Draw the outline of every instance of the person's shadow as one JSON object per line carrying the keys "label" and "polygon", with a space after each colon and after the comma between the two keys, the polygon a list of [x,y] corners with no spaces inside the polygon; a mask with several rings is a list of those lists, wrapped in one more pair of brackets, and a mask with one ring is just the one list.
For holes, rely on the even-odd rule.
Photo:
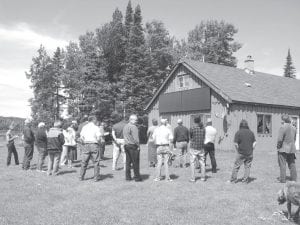
{"label": "person's shadow", "polygon": [[150,175],[148,174],[141,174],[140,176],[142,180],[146,180],[149,179]]}
{"label": "person's shadow", "polygon": [[62,175],[71,173],[75,173],[78,171],[76,170],[61,170],[63,171],[59,171],[57,175],[61,176]]}

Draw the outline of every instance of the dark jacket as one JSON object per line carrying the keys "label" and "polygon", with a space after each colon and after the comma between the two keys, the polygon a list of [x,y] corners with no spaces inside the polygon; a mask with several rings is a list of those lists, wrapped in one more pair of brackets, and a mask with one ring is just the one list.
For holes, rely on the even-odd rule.
{"label": "dark jacket", "polygon": [[50,129],[47,135],[47,150],[53,152],[60,152],[62,151],[62,147],[64,143],[64,136],[61,129],[59,128],[57,128],[53,127],[55,128],[50,128]]}
{"label": "dark jacket", "polygon": [[252,155],[253,153],[253,143],[256,141],[254,133],[250,130],[247,124],[242,122],[240,126],[240,128],[236,133],[234,138],[234,142],[238,144],[238,153],[245,155]]}
{"label": "dark jacket", "polygon": [[23,132],[23,139],[25,144],[29,145],[33,145],[35,140],[34,134],[30,127],[29,126],[25,126]]}
{"label": "dark jacket", "polygon": [[35,136],[35,142],[36,146],[42,148],[46,148],[47,146],[47,135],[45,129],[46,128],[38,128],[38,129]]}

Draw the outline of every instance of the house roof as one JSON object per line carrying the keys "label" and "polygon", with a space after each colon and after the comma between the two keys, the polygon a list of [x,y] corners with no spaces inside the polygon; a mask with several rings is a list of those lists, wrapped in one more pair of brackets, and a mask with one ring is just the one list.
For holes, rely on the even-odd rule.
{"label": "house roof", "polygon": [[207,84],[211,88],[223,97],[229,103],[235,102],[248,103],[272,105],[276,106],[293,107],[300,108],[300,80],[273,75],[254,71],[256,72],[253,74],[248,74],[242,69],[214,64],[195,61],[185,59],[177,64],[168,77],[156,93],[145,109],[147,110],[153,102],[159,95],[163,88],[167,83],[178,66],[183,65],[187,68]]}

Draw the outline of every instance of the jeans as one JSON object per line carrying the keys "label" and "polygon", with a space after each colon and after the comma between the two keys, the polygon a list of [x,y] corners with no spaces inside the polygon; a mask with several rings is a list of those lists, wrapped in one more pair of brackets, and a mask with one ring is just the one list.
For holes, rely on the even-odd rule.
{"label": "jeans", "polygon": [[210,142],[204,145],[205,155],[205,162],[206,160],[207,154],[209,154],[211,162],[212,170],[212,172],[216,172],[217,164],[216,165],[215,152],[215,148],[213,143]]}
{"label": "jeans", "polygon": [[194,149],[190,149],[190,155],[191,179],[194,180],[195,180],[195,165],[196,161],[198,161],[200,165],[201,171],[201,178],[204,179],[205,179],[206,174],[205,167],[205,156],[204,149],[198,150]]}
{"label": "jeans", "polygon": [[82,157],[80,175],[80,179],[82,179],[83,180],[85,175],[88,163],[90,159],[92,160],[94,167],[94,179],[97,180],[99,179],[100,171],[100,152],[98,144],[94,144],[90,143],[92,144],[84,144],[82,150]]}
{"label": "jeans", "polygon": [[11,142],[7,144],[8,151],[7,162],[7,166],[9,166],[11,162],[11,157],[13,153],[14,156],[15,164],[18,165],[19,165],[18,154],[15,147],[14,142]]}
{"label": "jeans", "polygon": [[249,178],[251,165],[253,158],[253,154],[249,155],[245,155],[238,153],[237,153],[232,173],[231,180],[235,180],[237,179],[237,175],[240,167],[244,162],[244,169],[245,167],[244,175],[243,179],[247,179]]}
{"label": "jeans", "polygon": [[128,144],[123,147],[125,147],[126,159],[126,167],[125,172],[126,180],[131,180],[131,173],[130,168],[131,164],[132,164],[134,172],[134,179],[137,180],[141,180],[140,173],[139,163],[140,159],[140,150],[138,149],[138,145],[130,144]]}
{"label": "jeans", "polygon": [[169,167],[168,162],[170,154],[169,155],[170,150],[169,146],[159,146],[158,145],[157,150],[159,153],[157,155],[158,163],[157,161],[156,177],[159,178],[161,177],[161,171],[162,163],[164,163],[165,171],[165,173],[166,179],[170,179],[169,172]]}
{"label": "jeans", "polygon": [[38,153],[38,159],[37,166],[37,170],[42,170],[43,164],[45,159],[47,155],[47,153],[46,148],[41,147],[37,147]]}
{"label": "jeans", "polygon": [[48,169],[47,174],[50,175],[52,174],[55,175],[58,173],[59,165],[61,154],[61,152],[55,152],[49,151],[48,154],[49,158],[48,163]]}
{"label": "jeans", "polygon": [[280,180],[281,182],[285,182],[286,180],[286,162],[288,165],[288,167],[290,171],[291,180],[293,181],[297,181],[297,173],[295,164],[295,160],[296,158],[294,153],[292,153],[278,152],[278,161],[280,169]]}
{"label": "jeans", "polygon": [[126,158],[124,146],[124,139],[117,139],[116,142],[118,143],[113,142],[113,158],[112,169],[115,170],[117,166],[117,162],[121,154],[122,154],[123,160],[124,169],[125,171],[126,159]]}
{"label": "jeans", "polygon": [[33,144],[28,144],[26,142],[24,147],[25,149],[23,160],[23,164],[22,167],[24,170],[28,170],[30,167],[30,162],[32,159],[33,158],[34,146]]}
{"label": "jeans", "polygon": [[179,166],[182,166],[182,164],[185,165],[187,164],[187,146],[188,146],[186,141],[182,141],[184,142],[176,142],[176,149],[180,150],[179,151]]}

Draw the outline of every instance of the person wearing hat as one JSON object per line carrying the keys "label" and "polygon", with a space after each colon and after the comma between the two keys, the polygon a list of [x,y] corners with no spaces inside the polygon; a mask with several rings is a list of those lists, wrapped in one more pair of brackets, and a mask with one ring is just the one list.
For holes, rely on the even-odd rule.
{"label": "person wearing hat", "polygon": [[156,176],[154,180],[155,181],[160,181],[162,177],[161,176],[161,168],[163,163],[164,163],[165,171],[165,180],[170,181],[172,181],[169,174],[169,162],[171,147],[172,147],[173,137],[172,131],[167,127],[167,120],[165,119],[161,119],[161,125],[157,128],[154,131],[152,136],[157,148],[157,159],[158,159],[156,172]]}
{"label": "person wearing hat", "polygon": [[24,130],[23,128],[23,133],[24,149],[25,149],[22,168],[24,170],[28,170],[30,167],[30,161],[31,161],[33,157],[34,147],[34,143],[35,139],[34,134],[31,128],[31,119],[27,118],[24,123],[25,123]]}
{"label": "person wearing hat", "polygon": [[207,120],[207,123],[205,129],[205,138],[204,142],[205,158],[205,162],[206,160],[207,154],[209,154],[211,162],[212,169],[212,173],[216,173],[217,171],[217,166],[215,156],[215,148],[214,144],[217,132],[217,131],[212,125],[212,121],[209,117]]}
{"label": "person wearing hat", "polygon": [[47,155],[47,136],[44,122],[40,122],[38,125],[38,128],[35,137],[35,144],[38,151],[38,155],[37,170],[38,172],[42,172],[43,171],[42,169],[45,158]]}
{"label": "person wearing hat", "polygon": [[181,162],[184,162],[184,164],[187,168],[187,151],[189,140],[189,130],[184,125],[183,127],[183,123],[182,119],[178,119],[177,124],[178,122],[178,126],[174,129],[174,137],[173,141],[174,147],[178,150],[180,155],[179,158],[179,167],[182,167],[183,163]]}
{"label": "person wearing hat", "polygon": [[16,135],[12,135],[12,131],[14,127],[13,125],[10,125],[8,130],[6,134],[6,138],[8,151],[7,162],[7,166],[9,166],[11,162],[11,157],[12,153],[14,155],[15,165],[19,165],[18,154],[15,147],[14,140],[19,137]]}
{"label": "person wearing hat", "polygon": [[283,115],[282,117],[283,125],[280,127],[277,142],[278,157],[278,161],[280,169],[280,176],[278,180],[281,184],[286,182],[286,165],[287,163],[290,170],[290,176],[292,181],[297,181],[297,174],[295,162],[296,156],[295,157],[296,149],[295,143],[296,135],[296,128],[291,125],[291,121],[289,116],[287,115]]}
{"label": "person wearing hat", "polygon": [[58,173],[60,157],[61,157],[62,147],[64,143],[65,142],[63,133],[61,128],[62,124],[62,122],[58,120],[54,122],[54,127],[50,128],[50,129],[47,135],[47,150],[49,158],[48,163],[48,168],[47,175],[57,175]]}

